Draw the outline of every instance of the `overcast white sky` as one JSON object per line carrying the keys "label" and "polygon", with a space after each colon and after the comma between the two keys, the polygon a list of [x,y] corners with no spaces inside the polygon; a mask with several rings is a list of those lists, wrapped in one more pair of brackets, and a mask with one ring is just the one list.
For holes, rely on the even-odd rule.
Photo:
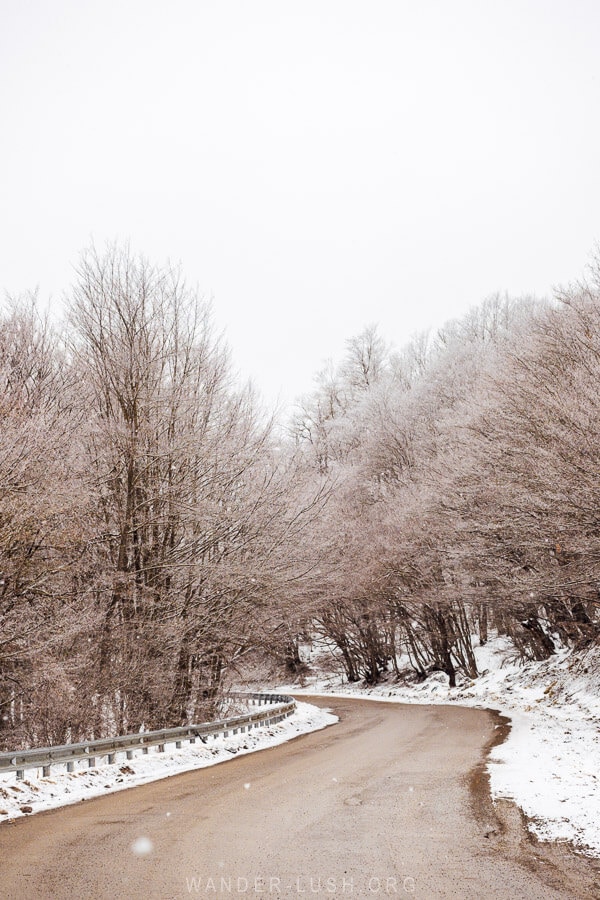
{"label": "overcast white sky", "polygon": [[546,294],[555,285],[579,277],[600,234],[600,7],[598,0],[158,0],[0,0],[0,288],[13,292],[37,287],[58,306],[81,248],[123,238],[156,262],[176,261],[205,297],[213,297],[217,323],[225,329],[238,367],[253,379],[269,403],[310,390],[313,376],[327,357],[340,358],[346,339],[375,321],[384,337],[399,346],[414,332],[455,316],[493,291]]}

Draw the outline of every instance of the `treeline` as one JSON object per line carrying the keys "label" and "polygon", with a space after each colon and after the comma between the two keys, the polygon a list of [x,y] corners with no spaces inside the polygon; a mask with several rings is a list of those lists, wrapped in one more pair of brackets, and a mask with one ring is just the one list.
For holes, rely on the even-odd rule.
{"label": "treeline", "polygon": [[477,676],[473,641],[487,642],[489,631],[510,637],[515,654],[524,659],[542,660],[564,645],[581,648],[598,641],[600,629],[600,271],[596,265],[587,281],[562,292],[550,303],[496,296],[435,334],[418,337],[400,352],[392,352],[374,327],[348,342],[345,361],[320,374],[316,391],[303,402],[292,431],[316,472],[335,481],[334,495],[318,525],[324,558],[321,598],[307,609],[306,622],[337,653],[349,680],[374,683],[409,662],[417,678],[440,669],[454,686],[458,675]]}
{"label": "treeline", "polygon": [[323,503],[323,491],[296,453],[284,451],[250,389],[237,386],[226,347],[214,331],[209,310],[174,271],[158,269],[124,249],[113,248],[104,254],[84,253],[61,328],[42,316],[33,298],[10,301],[0,323],[0,745],[7,747],[64,742],[206,719],[212,714],[228,667],[273,629],[278,640],[285,620],[274,615],[282,597],[290,598],[312,565],[302,534]]}
{"label": "treeline", "polygon": [[301,640],[316,634],[333,647],[349,679],[373,682],[400,672],[408,659],[417,678],[441,669],[454,685],[458,675],[477,676],[473,641],[485,642],[492,631],[507,636],[521,659],[544,659],[562,644],[582,648],[597,642],[600,634],[600,268],[549,303],[495,296],[462,319],[395,352],[373,327],[349,341],[344,361],[318,375],[315,392],[301,403],[286,438],[259,407],[251,389],[237,384],[226,346],[214,329],[210,310],[173,270],[158,268],[118,246],[102,254],[84,252],[61,326],[44,318],[32,297],[8,302],[0,322],[0,747],[67,742],[208,718],[250,651],[267,656],[289,672],[302,671]]}

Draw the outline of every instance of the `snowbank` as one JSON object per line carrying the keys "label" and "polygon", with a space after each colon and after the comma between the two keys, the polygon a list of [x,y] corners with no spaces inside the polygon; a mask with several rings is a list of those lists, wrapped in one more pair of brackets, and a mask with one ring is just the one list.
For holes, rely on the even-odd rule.
{"label": "snowbank", "polygon": [[234,757],[280,744],[299,735],[324,728],[338,720],[336,716],[306,703],[299,702],[295,713],[279,724],[257,728],[248,733],[227,737],[209,738],[207,743],[193,744],[175,750],[174,745],[167,745],[167,751],[160,754],[156,748],[150,748],[148,755],[137,754],[132,760],[125,760],[125,753],[118,754],[118,761],[113,765],[105,765],[94,768],[82,768],[68,774],[64,765],[53,766],[51,777],[41,778],[41,769],[25,770],[26,780],[17,781],[15,773],[0,776],[0,823],[21,816],[77,802],[159,779],[223,762]]}
{"label": "snowbank", "polygon": [[437,672],[420,684],[385,683],[371,689],[342,683],[339,677],[309,680],[301,692],[289,685],[278,689],[296,693],[367,697],[371,699],[413,703],[454,703],[497,710],[511,719],[511,730],[507,740],[492,750],[488,765],[493,799],[507,798],[515,801],[528,816],[530,829],[542,840],[570,841],[580,852],[600,857],[600,651],[577,656],[565,650],[548,660],[523,666],[507,663],[511,646],[500,638],[475,651],[481,677],[473,681],[464,680],[456,689],[450,689],[446,675]]}

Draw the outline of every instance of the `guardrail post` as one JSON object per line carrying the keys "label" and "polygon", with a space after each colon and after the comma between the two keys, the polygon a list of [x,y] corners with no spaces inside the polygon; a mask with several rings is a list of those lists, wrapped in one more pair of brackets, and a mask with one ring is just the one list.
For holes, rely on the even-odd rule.
{"label": "guardrail post", "polygon": [[71,773],[74,771],[75,767],[75,763],[72,761],[68,761],[66,765],[66,769],[67,773]]}
{"label": "guardrail post", "polygon": [[91,768],[92,768],[96,766],[96,761],[95,757],[90,756],[88,760],[88,767]]}
{"label": "guardrail post", "polygon": [[176,749],[181,749],[182,745],[182,744],[181,740],[179,740],[175,742]]}
{"label": "guardrail post", "polygon": [[107,756],[107,764],[109,765],[113,765],[115,761],[115,754],[110,752]]}
{"label": "guardrail post", "polygon": [[158,752],[162,753],[165,752],[165,744],[163,743],[158,745]]}
{"label": "guardrail post", "polygon": [[16,772],[16,776],[17,780],[23,780],[24,778],[24,770],[22,769],[18,769]]}
{"label": "guardrail post", "polygon": [[193,737],[193,736],[189,738],[189,743],[191,744],[195,744],[196,740],[196,737]]}
{"label": "guardrail post", "polygon": [[51,771],[51,767],[50,765],[46,765],[42,767],[42,777],[46,778],[50,776]]}
{"label": "guardrail post", "polygon": [[127,750],[126,753],[126,759],[129,760],[133,759],[134,757],[134,751],[132,750]]}

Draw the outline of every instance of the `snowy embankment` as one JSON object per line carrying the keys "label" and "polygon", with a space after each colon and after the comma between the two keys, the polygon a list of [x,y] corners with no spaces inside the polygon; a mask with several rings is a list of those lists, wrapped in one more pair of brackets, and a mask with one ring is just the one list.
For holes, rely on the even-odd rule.
{"label": "snowy embankment", "polygon": [[118,754],[119,761],[112,765],[105,765],[94,768],[81,768],[72,773],[67,773],[64,765],[55,765],[51,777],[41,778],[41,769],[25,770],[25,780],[17,781],[14,773],[0,776],[0,823],[21,816],[81,801],[170,776],[220,763],[237,756],[280,744],[299,735],[324,728],[338,721],[336,716],[308,704],[299,702],[296,711],[287,719],[276,725],[259,727],[247,733],[226,737],[208,738],[207,743],[189,745],[179,749],[167,747],[167,751],[160,754],[156,748],[150,748],[147,755],[138,754],[131,760],[125,760],[125,753]]}
{"label": "snowy embankment", "polygon": [[437,672],[420,684],[397,684],[389,682],[370,689],[341,683],[339,679],[308,679],[302,692],[289,685],[284,689],[297,693],[366,697],[394,702],[456,704],[495,709],[511,719],[511,729],[507,740],[491,750],[488,767],[493,798],[514,800],[529,818],[529,828],[542,840],[570,841],[581,852],[600,857],[600,651],[576,655],[564,650],[547,661],[523,665],[509,664],[510,644],[499,639],[475,650],[481,675],[476,681],[463,680],[457,688],[449,689],[447,676]]}

